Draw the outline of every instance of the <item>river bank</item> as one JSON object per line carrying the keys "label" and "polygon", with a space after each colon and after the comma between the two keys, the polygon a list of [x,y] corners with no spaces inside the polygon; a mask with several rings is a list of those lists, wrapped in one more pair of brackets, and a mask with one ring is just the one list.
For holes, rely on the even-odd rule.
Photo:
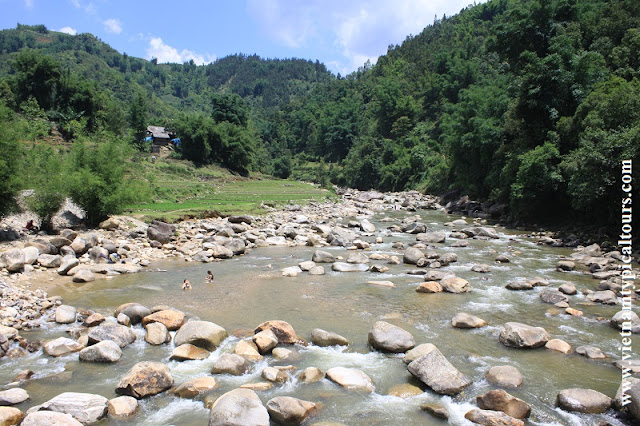
{"label": "river bank", "polygon": [[[468,351],[464,339],[470,338],[469,345],[477,347],[477,338],[498,343],[500,353],[505,352],[512,361],[521,356],[522,350],[513,349],[513,342],[520,339],[512,336],[525,335],[531,331],[525,327],[509,325],[516,321],[533,322],[536,326],[545,322],[545,333],[534,342],[528,342],[525,346],[546,346],[550,349],[523,350],[532,354],[538,351],[549,352],[560,349],[572,353],[585,352],[585,356],[578,355],[578,359],[587,359],[597,363],[610,363],[616,359],[608,350],[610,343],[604,350],[605,358],[599,361],[598,351],[593,348],[584,348],[572,343],[568,348],[550,337],[562,336],[562,329],[554,325],[562,318],[561,323],[579,327],[586,323],[603,331],[603,336],[610,336],[613,329],[608,320],[613,316],[615,305],[609,305],[621,295],[620,279],[617,264],[618,253],[604,253],[596,246],[580,248],[572,252],[564,251],[555,253],[552,249],[545,255],[542,263],[548,263],[553,273],[546,268],[540,279],[530,273],[525,274],[516,270],[523,267],[522,259],[530,256],[522,252],[524,248],[550,244],[542,240],[538,244],[522,234],[506,234],[504,229],[489,226],[480,219],[470,220],[455,217],[438,216],[438,223],[432,220],[424,221],[422,212],[438,211],[437,200],[416,193],[394,194],[360,193],[355,191],[345,195],[343,204],[316,204],[298,208],[293,206],[289,211],[274,212],[262,218],[236,217],[213,220],[195,220],[177,224],[174,229],[160,224],[150,228],[127,218],[119,218],[103,224],[103,229],[82,233],[73,239],[65,238],[79,248],[76,255],[86,249],[83,254],[75,257],[81,267],[71,275],[62,275],[50,281],[60,268],[43,266],[37,257],[32,270],[13,273],[4,277],[12,288],[33,286],[34,290],[42,285],[55,292],[63,288],[70,296],[80,291],[108,291],[92,286],[93,281],[71,282],[76,273],[83,268],[93,273],[95,277],[115,277],[113,283],[131,272],[157,271],[166,259],[175,259],[170,265],[193,265],[204,276],[204,269],[211,268],[216,274],[216,280],[224,282],[227,277],[242,274],[237,268],[238,260],[247,268],[259,266],[259,273],[251,277],[280,285],[286,285],[288,289],[281,297],[293,297],[292,302],[304,306],[303,300],[307,300],[319,291],[315,282],[325,278],[342,280],[340,287],[346,288],[352,280],[363,281],[371,289],[362,294],[367,305],[373,305],[378,297],[390,297],[387,293],[378,294],[376,288],[382,291],[393,291],[407,299],[398,312],[386,312],[365,317],[365,321],[354,331],[343,325],[350,316],[371,308],[356,302],[348,308],[354,312],[346,316],[337,312],[332,315],[345,319],[332,321],[330,330],[339,332],[347,338],[349,348],[371,358],[363,365],[352,362],[350,367],[369,374],[369,378],[374,385],[373,398],[390,394],[392,386],[387,386],[386,380],[406,382],[402,377],[402,359],[412,360],[409,346],[417,346],[421,350],[419,358],[432,354],[438,360],[421,361],[429,366],[452,362],[455,366],[445,364],[449,382],[459,382],[460,390],[450,384],[434,383],[419,362],[408,370],[413,379],[406,383],[397,383],[414,386],[403,391],[411,400],[404,405],[420,410],[416,406],[415,399],[442,393],[455,396],[453,400],[456,411],[448,403],[444,404],[450,408],[451,422],[464,421],[464,416],[474,408],[468,404],[467,392],[479,396],[492,391],[485,376],[489,371],[476,372],[468,369],[469,359],[458,355],[459,351]],[[313,320],[303,320],[304,316],[310,316],[313,303],[302,311],[298,311],[291,305],[268,302],[275,305],[270,319],[286,316],[291,328],[286,339],[276,334],[276,348],[260,349],[259,322],[252,323],[246,319],[225,316],[225,309],[220,305],[214,314],[207,312],[205,303],[203,309],[178,306],[185,303],[177,298],[180,290],[168,290],[159,278],[144,278],[147,274],[142,274],[139,279],[159,283],[154,285],[163,289],[154,299],[158,306],[140,307],[137,313],[130,312],[126,317],[137,317],[132,329],[138,338],[134,346],[154,346],[145,339],[150,332],[148,325],[156,321],[149,320],[142,326],[143,319],[161,312],[172,311],[172,316],[181,318],[175,311],[185,310],[196,314],[183,319],[200,317],[207,322],[215,318],[215,325],[220,324],[231,337],[221,337],[222,333],[210,344],[198,343],[193,345],[208,351],[205,368],[211,369],[225,353],[233,353],[249,360],[248,372],[241,375],[235,385],[248,385],[261,395],[274,391],[260,391],[257,383],[270,382],[263,375],[274,372],[275,388],[281,387],[278,383],[278,373],[268,369],[289,363],[302,369],[306,361],[321,366],[322,377],[333,368],[343,367],[344,361],[333,360],[320,365],[316,355],[321,347],[318,332],[309,334],[313,323],[320,327],[326,315]],[[127,318],[118,316],[127,308],[106,301],[104,306],[111,306],[108,310],[98,304],[80,304],[72,309],[60,309],[61,298],[48,298],[42,291],[32,295],[25,293],[25,297],[36,297],[40,299],[40,318],[30,319],[44,324],[48,317],[55,322],[57,314],[73,312],[70,324],[71,329],[79,328],[85,331],[76,331],[71,334],[76,345],[69,343],[74,350],[64,355],[71,362],[77,362],[78,353],[95,345],[84,346],[90,343],[88,335],[103,322],[94,318],[87,323],[87,319],[97,315],[106,318],[106,322],[127,324]],[[445,340],[445,336],[440,337],[416,328],[416,322],[425,315],[423,307],[433,312],[441,309],[430,302],[438,300],[449,305],[455,305],[458,312],[471,311],[471,315],[459,317],[448,311],[441,313],[449,319],[443,324],[437,323],[439,327],[451,327],[455,330],[469,330],[464,336],[460,335],[458,344]],[[469,300],[467,295],[479,293],[485,297],[496,292],[499,286],[503,298],[521,299],[525,306],[532,303],[538,307],[528,314],[515,304],[498,316],[489,308],[479,317],[482,311],[476,299]],[[291,392],[281,391],[279,396],[306,396],[310,403],[318,404],[324,398],[303,388],[297,374],[291,374],[283,380]],[[516,394],[533,405],[533,415],[536,422],[545,424],[553,416],[538,408],[536,400],[541,396],[524,386],[524,395],[509,389],[510,394]],[[156,354],[151,358],[168,362],[182,339],[175,340],[183,324],[172,332],[167,326],[171,341],[166,345],[166,334],[160,333],[165,338],[162,342],[163,355]],[[227,294],[223,296],[228,304],[239,307],[255,294],[255,298],[265,300],[261,288],[256,283],[256,287],[245,288],[244,295]],[[26,333],[35,323],[21,322],[22,309],[13,307],[18,312],[6,311],[4,321],[11,317],[14,325],[21,324]],[[336,392],[329,383],[338,381],[336,374],[345,371],[334,371],[321,381],[324,391]],[[193,372],[186,374],[170,361],[171,373],[181,380],[187,381],[194,378]],[[382,370],[371,370],[367,363],[373,361],[381,363],[383,370],[393,371],[400,379],[387,378]],[[205,299],[208,291],[221,291],[203,289],[199,282],[191,293],[194,297]],[[128,368],[133,368],[134,362],[124,360],[116,363],[119,377]],[[29,241],[24,248],[15,243],[14,250],[23,250],[29,247],[50,247],[43,242]],[[283,349],[302,356],[296,361],[292,358],[281,363],[277,357],[287,353]],[[265,259],[262,263],[257,259],[245,260],[243,253],[259,252]],[[273,402],[271,397],[267,403],[267,409],[274,419],[274,407],[285,403],[280,400]],[[352,293],[334,288],[333,297],[348,299]],[[213,400],[206,401],[207,391],[198,392],[198,398],[208,406]],[[119,263],[107,263],[111,253],[117,253],[120,257]],[[473,251],[483,252],[483,262],[466,260],[475,259]],[[222,381],[229,379],[228,373],[215,373],[213,377]],[[299,300],[295,296],[299,286],[308,286]],[[359,373],[349,371],[349,376],[358,375],[367,388],[368,381]],[[23,356],[43,356],[35,343],[33,355],[23,354]],[[525,383],[530,383],[536,379],[524,371]],[[389,334],[395,336],[393,346],[388,346],[389,338],[381,337]],[[284,254],[278,258],[266,250],[279,250]],[[328,298],[330,305],[341,306],[338,299]],[[483,344],[476,357],[485,358],[482,352],[488,350]],[[332,345],[342,346],[336,336],[332,336]],[[190,269],[185,267],[181,273],[191,277]],[[125,359],[127,352],[138,349],[121,348]],[[487,416],[495,413],[475,413],[470,416]],[[18,346],[19,342],[12,340],[10,351]],[[88,242],[82,250],[78,238]],[[427,342],[437,343],[437,353]],[[166,233],[170,238],[164,242],[159,241]],[[128,301],[140,302],[133,294]],[[305,346],[301,340],[311,341],[311,345]],[[108,254],[104,257],[99,255],[104,252],[97,249],[104,249]],[[316,409],[321,417],[322,410],[321,404]],[[375,414],[369,414],[366,418],[375,420]],[[485,334],[474,337],[474,330]],[[442,405],[447,399],[436,399]],[[487,256],[491,256],[489,262],[483,263]],[[489,329],[482,321],[488,319]],[[527,363],[534,365],[536,361],[530,359]],[[527,243],[519,243],[521,239],[531,241]],[[259,353],[251,350],[255,344]],[[572,357],[572,363],[582,363]],[[53,406],[63,406],[58,400]],[[34,408],[26,402],[24,408]],[[501,364],[507,361],[500,355]],[[262,413],[261,408],[255,403],[256,409]],[[256,362],[258,356],[263,357],[262,361]],[[420,307],[414,313],[413,305]],[[510,398],[501,394],[501,400]],[[527,275],[526,279],[515,279]],[[558,280],[565,277],[561,285]],[[264,309],[256,305],[253,309]],[[616,395],[608,391],[611,398]],[[55,247],[54,241],[47,241]],[[43,257],[43,262],[51,258]],[[229,260],[219,264],[224,258]],[[159,306],[161,302],[169,306]],[[442,353],[447,354],[448,362]],[[133,281],[139,280],[131,275]],[[395,353],[406,355],[387,355]],[[70,286],[76,286],[76,292]],[[228,270],[235,264],[235,269]],[[381,321],[387,324],[377,324]]]}

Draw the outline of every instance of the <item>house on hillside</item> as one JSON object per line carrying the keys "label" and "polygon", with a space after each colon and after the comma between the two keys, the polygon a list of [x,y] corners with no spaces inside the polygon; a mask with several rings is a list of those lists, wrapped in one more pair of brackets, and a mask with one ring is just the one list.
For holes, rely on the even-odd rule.
{"label": "house on hillside", "polygon": [[175,134],[170,132],[166,131],[164,127],[156,126],[148,126],[145,135],[146,135],[145,140],[149,140],[153,142],[153,145],[164,146],[168,145],[171,140],[175,137]]}

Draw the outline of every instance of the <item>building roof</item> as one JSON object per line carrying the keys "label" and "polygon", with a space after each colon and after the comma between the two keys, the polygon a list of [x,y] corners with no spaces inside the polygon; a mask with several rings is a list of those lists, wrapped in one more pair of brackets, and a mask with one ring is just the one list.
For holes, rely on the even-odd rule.
{"label": "building roof", "polygon": [[170,139],[170,135],[166,131],[164,127],[156,126],[148,126],[147,128],[147,132],[152,134],[153,138],[167,139]]}

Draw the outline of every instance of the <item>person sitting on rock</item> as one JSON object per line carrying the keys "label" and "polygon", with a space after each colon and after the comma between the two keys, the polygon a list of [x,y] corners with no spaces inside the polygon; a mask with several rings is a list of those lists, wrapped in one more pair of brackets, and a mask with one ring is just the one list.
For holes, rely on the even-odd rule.
{"label": "person sitting on rock", "polygon": [[31,232],[35,232],[37,231],[37,227],[34,225],[34,221],[33,220],[29,220],[26,225],[25,230]]}
{"label": "person sitting on rock", "polygon": [[207,273],[206,282],[208,283],[212,283],[214,280],[214,276],[212,272],[213,271],[208,270]]}
{"label": "person sitting on rock", "polygon": [[188,279],[185,279],[183,283],[182,288],[184,290],[189,290],[191,289],[191,285]]}

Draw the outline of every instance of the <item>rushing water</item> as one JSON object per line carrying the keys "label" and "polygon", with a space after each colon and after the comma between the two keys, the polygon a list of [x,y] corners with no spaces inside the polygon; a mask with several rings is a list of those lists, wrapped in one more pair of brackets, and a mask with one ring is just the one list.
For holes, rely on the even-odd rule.
{"label": "rushing water", "polygon": [[[352,343],[346,348],[296,347],[301,356],[297,362],[286,361],[301,370],[311,365],[324,370],[336,366],[360,368],[374,380],[376,388],[372,395],[346,391],[325,379],[315,384],[301,384],[294,380],[258,393],[264,403],[276,395],[288,395],[319,403],[320,408],[306,423],[321,421],[374,425],[444,424],[418,409],[425,402],[438,402],[450,409],[450,424],[468,424],[463,415],[475,405],[475,397],[495,388],[483,378],[491,366],[509,364],[517,367],[524,375],[524,385],[509,392],[531,404],[533,411],[528,424],[590,425],[604,419],[615,425],[623,424],[609,416],[586,416],[571,414],[553,408],[556,395],[562,389],[578,387],[594,389],[613,397],[620,383],[620,371],[608,361],[593,361],[575,354],[565,355],[545,349],[519,350],[505,347],[497,340],[503,322],[516,321],[545,328],[553,338],[563,339],[573,346],[594,345],[615,356],[620,335],[606,322],[618,308],[589,304],[581,293],[570,297],[571,305],[585,312],[584,318],[572,317],[539,299],[543,286],[529,291],[509,291],[503,287],[509,281],[545,276],[554,288],[565,282],[573,282],[579,290],[594,289],[598,282],[582,272],[560,273],[553,269],[559,255],[570,255],[569,249],[539,246],[509,230],[499,229],[501,239],[489,241],[469,239],[469,248],[450,248],[450,240],[434,249],[439,252],[455,251],[459,261],[441,270],[454,272],[471,283],[471,294],[421,294],[414,291],[423,278],[406,274],[408,265],[389,265],[389,273],[335,273],[326,264],[327,275],[313,276],[304,273],[295,278],[281,277],[280,269],[311,259],[314,247],[256,248],[246,255],[214,264],[197,264],[174,260],[156,264],[147,272],[83,284],[64,284],[50,293],[63,296],[65,303],[110,315],[119,304],[135,301],[148,306],[169,305],[199,319],[215,322],[237,336],[270,319],[289,321],[300,337],[309,340],[312,328],[320,328],[342,334]],[[24,384],[32,399],[17,407],[24,409],[43,402],[64,391],[89,392],[112,398],[119,378],[135,363],[144,360],[167,362],[177,383],[208,374],[220,354],[232,350],[239,337],[230,337],[207,360],[183,362],[168,361],[174,345],[152,346],[144,343],[144,328],[135,325],[137,341],[123,350],[123,358],[114,365],[79,363],[77,353],[57,359],[34,353],[17,360],[3,360],[0,382],[8,382],[21,370],[31,368],[41,378]],[[369,350],[366,336],[373,322],[383,319],[410,331],[419,343],[434,343],[455,366],[473,380],[473,385],[455,398],[444,397],[430,391],[405,399],[387,395],[391,386],[407,383],[421,386],[409,373],[401,357]],[[144,400],[133,423],[148,425],[206,425],[209,413],[201,400],[179,399],[166,393]],[[246,383],[262,381],[260,373],[266,365],[281,365],[270,356],[252,366],[250,372],[240,377],[224,375],[217,377],[220,384],[215,396]],[[415,236],[384,231],[390,224],[373,221],[385,243],[374,245],[375,237],[362,238],[372,243],[371,253],[402,254],[391,247],[393,241],[415,242]],[[489,326],[471,330],[454,329],[449,321],[457,312],[466,312],[488,320]],[[435,230],[451,229],[442,225],[452,217],[436,211],[421,212],[422,220]],[[67,326],[55,325],[40,331],[23,334],[28,338],[53,338],[66,335]],[[489,263],[493,272],[486,274],[470,272],[472,264]],[[369,280],[391,280],[396,289],[365,284]],[[495,264],[496,254],[507,254],[512,263]],[[189,278],[194,288],[187,292],[180,290],[183,278]],[[204,283],[207,269],[214,270],[215,283]],[[348,254],[344,248],[326,248],[337,256]],[[396,212],[395,219],[401,220],[405,215]],[[119,424],[105,419],[101,424]]]}

